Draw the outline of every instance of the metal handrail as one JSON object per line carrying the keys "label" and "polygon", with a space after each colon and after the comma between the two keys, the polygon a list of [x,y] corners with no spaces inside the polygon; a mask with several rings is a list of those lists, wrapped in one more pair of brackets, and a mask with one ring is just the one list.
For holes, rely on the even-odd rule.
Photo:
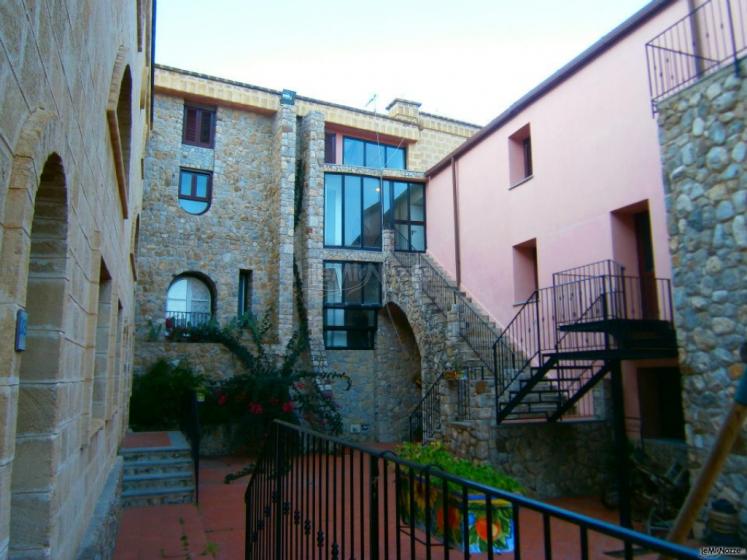
{"label": "metal handrail", "polygon": [[653,113],[657,111],[657,103],[663,98],[685,88],[708,74],[733,63],[736,75],[739,75],[739,58],[747,49],[747,31],[744,24],[747,19],[747,0],[706,0],[688,14],[677,21],[645,44],[650,94]]}
{"label": "metal handrail", "polygon": [[[700,557],[696,550],[668,542],[642,533],[444,472],[437,468],[406,460],[389,451],[377,450],[277,420],[272,426],[245,493],[245,558],[267,560],[321,557],[344,558],[364,558],[395,557],[420,558],[443,553],[446,558],[470,558],[470,550],[458,550],[459,540],[469,534],[470,502],[482,501],[487,529],[484,536],[488,558],[502,544],[505,551],[512,545],[515,557],[539,559],[567,553],[568,541],[554,538],[552,533],[559,520],[578,530],[578,557],[596,557],[603,536],[622,546],[624,558],[629,559],[641,549],[676,559],[696,559]],[[423,516],[425,521],[418,521],[416,503]],[[502,531],[491,529],[495,523]]]}

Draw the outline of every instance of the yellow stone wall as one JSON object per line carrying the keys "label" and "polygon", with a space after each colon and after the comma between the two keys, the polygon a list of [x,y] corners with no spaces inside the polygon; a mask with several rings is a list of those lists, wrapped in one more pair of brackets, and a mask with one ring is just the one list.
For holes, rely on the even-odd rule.
{"label": "yellow stone wall", "polygon": [[[141,160],[145,143],[150,99],[149,80],[151,1],[143,0],[36,2],[6,0],[0,3],[0,165],[0,463],[0,558],[51,558],[65,560],[77,557],[101,491],[113,468],[126,423],[132,354],[131,328],[134,322],[134,271],[131,267],[135,224],[141,208],[142,189]],[[18,310],[29,312],[29,334],[25,352],[15,351],[14,334]],[[102,260],[109,274],[110,305],[99,305],[99,281]],[[93,407],[95,385],[98,405]]]}

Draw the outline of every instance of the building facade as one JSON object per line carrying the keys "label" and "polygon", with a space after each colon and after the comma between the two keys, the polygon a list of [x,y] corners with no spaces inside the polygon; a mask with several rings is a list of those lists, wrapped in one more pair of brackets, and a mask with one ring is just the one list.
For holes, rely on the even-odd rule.
{"label": "building facade", "polygon": [[142,163],[150,112],[151,1],[129,2],[2,3],[0,10],[0,99],[0,324],[0,558],[68,559],[110,554],[115,543],[121,465],[116,455],[126,427],[134,338],[135,242],[142,195]]}
{"label": "building facade", "polygon": [[[663,320],[677,327],[679,355],[671,350],[657,357],[643,351],[622,360],[623,405],[626,435],[659,452],[667,464],[675,457],[689,464],[692,476],[698,471],[717,434],[741,370],[737,349],[744,340],[745,266],[743,85],[732,69],[702,81],[705,62],[740,56],[718,51],[718,41],[730,42],[726,2],[653,1],[498,116],[477,134],[428,171],[428,252],[500,326],[523,321],[523,309],[542,306],[526,298],[552,297],[547,319],[562,324],[564,307],[586,296],[566,286],[597,276],[605,287],[587,282],[593,297],[606,292],[606,314],[618,304],[609,293],[625,293],[621,309],[643,319]],[[747,523],[743,448],[738,445],[712,497],[725,497],[739,509],[743,528]],[[540,464],[551,454],[554,440],[535,427],[529,463]],[[512,468],[516,457],[501,445],[500,426],[495,461]],[[744,13],[733,3],[733,29],[744,25]],[[601,312],[589,301],[576,314]],[[736,32],[737,51],[744,52],[745,40]],[[532,354],[532,340],[516,343]],[[544,330],[542,317],[533,333]],[[661,108],[658,121],[651,108]],[[672,38],[674,28],[684,39]],[[574,343],[585,344],[579,334]]]}
{"label": "building facade", "polygon": [[[143,370],[159,356],[188,354],[193,367],[205,373],[231,374],[236,366],[221,348],[167,342],[162,337],[172,325],[195,324],[213,318],[222,324],[249,311],[260,318],[269,314],[273,325],[271,342],[280,353],[298,327],[294,294],[301,290],[308,315],[313,366],[318,371],[346,372],[352,379],[352,390],[338,395],[348,435],[401,441],[405,428],[404,419],[420,397],[420,355],[409,326],[399,309],[384,306],[382,286],[385,228],[397,229],[400,249],[425,251],[425,203],[423,171],[477,130],[476,126],[420,112],[418,103],[397,98],[383,115],[267,89],[159,66],[155,75],[154,123],[145,164],[146,183],[139,241],[137,369]],[[298,270],[298,285],[294,281],[294,263]],[[378,371],[392,372],[382,378]]]}

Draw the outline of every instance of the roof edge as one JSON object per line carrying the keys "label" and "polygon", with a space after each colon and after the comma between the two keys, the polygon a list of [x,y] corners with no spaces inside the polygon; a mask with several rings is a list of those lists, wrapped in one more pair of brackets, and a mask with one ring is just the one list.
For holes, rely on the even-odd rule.
{"label": "roof edge", "polygon": [[458,158],[473,148],[489,135],[530,105],[592,62],[640,26],[677,0],[653,0],[630,17],[609,32],[516,101],[479,131],[425,172],[426,176],[431,176],[438,173],[448,166],[452,160]]}

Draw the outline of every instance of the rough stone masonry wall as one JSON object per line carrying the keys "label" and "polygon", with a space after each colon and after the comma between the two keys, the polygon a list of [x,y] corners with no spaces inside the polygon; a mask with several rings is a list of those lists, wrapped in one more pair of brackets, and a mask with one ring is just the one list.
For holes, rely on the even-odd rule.
{"label": "rough stone masonry wall", "polygon": [[[737,379],[741,376],[744,365],[739,363],[738,348],[747,338],[747,158],[747,79],[739,78],[731,65],[660,104],[659,125],[673,270],[674,302],[683,384],[683,401],[691,476],[699,470],[712,447],[725,415],[731,405]],[[736,505],[740,512],[743,537],[747,538],[747,428],[741,436],[710,497],[724,497]],[[741,76],[747,75],[747,62],[741,61]]]}
{"label": "rough stone masonry wall", "polygon": [[[134,282],[129,256],[143,189],[139,172],[147,126],[149,18],[137,19],[137,2],[91,2],[72,0],[63,3],[4,1],[0,4],[0,203],[0,557],[70,560],[78,555],[87,528],[114,465],[127,405],[126,391],[131,353],[126,334],[134,321]],[[132,115],[128,149],[130,157],[121,161],[129,177],[127,197],[120,199],[112,139],[106,115],[109,108],[115,108],[126,67],[132,79],[129,102],[122,102]],[[106,397],[97,418],[92,413],[96,325],[111,324],[109,352],[100,354],[110,369],[99,372],[98,387]],[[23,353],[14,351],[16,312],[25,308],[36,330]],[[98,316],[99,268],[103,258],[112,280],[111,316]],[[50,180],[41,175],[51,156],[58,159],[56,187],[59,197],[40,196],[39,184]],[[47,270],[30,265],[31,254],[56,255],[43,263]],[[140,1],[144,17],[150,10],[149,0]],[[52,220],[32,222],[43,213]],[[29,287],[30,267],[35,278]]]}

